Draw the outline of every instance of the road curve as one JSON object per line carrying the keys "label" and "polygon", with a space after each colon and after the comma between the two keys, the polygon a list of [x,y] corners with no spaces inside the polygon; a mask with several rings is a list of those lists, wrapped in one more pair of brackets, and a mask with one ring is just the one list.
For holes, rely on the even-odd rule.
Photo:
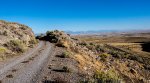
{"label": "road curve", "polygon": [[17,64],[22,62],[22,61],[30,56],[40,48],[44,45],[44,42],[41,41],[38,46],[38,47],[35,48],[35,49],[23,54],[22,57],[16,58],[18,59],[13,60],[8,63],[4,64],[0,67],[0,75],[6,72],[11,69],[11,68]]}
{"label": "road curve", "polygon": [[[24,54],[25,55],[24,57],[20,57],[18,60],[12,61],[12,63],[7,64],[7,65],[0,69],[1,73],[0,71],[0,81],[3,83],[36,83],[36,81],[38,78],[43,68],[47,62],[48,61],[48,57],[53,53],[52,49],[53,51],[52,45],[48,42],[40,42],[37,48],[34,49],[34,50]],[[22,63],[22,61],[28,60],[32,58],[30,57],[33,56],[32,59],[34,60],[30,60],[30,62],[26,63]],[[17,71],[15,72],[10,71],[14,69],[17,69]],[[10,74],[13,76],[11,77],[6,76],[8,75]],[[41,47],[42,49],[42,50],[40,49]],[[34,56],[34,59],[33,58]]]}

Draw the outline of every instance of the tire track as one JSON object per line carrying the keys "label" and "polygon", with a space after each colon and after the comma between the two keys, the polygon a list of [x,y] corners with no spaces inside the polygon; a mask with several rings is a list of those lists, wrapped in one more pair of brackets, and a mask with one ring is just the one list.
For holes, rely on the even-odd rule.
{"label": "tire track", "polygon": [[28,53],[23,54],[23,57],[21,57],[16,60],[16,59],[10,62],[8,63],[10,64],[4,64],[2,68],[0,68],[0,75],[4,73],[5,72],[6,72],[12,68],[10,67],[12,67],[21,62],[25,59],[29,57],[30,56],[44,45],[44,42],[40,42],[38,47],[32,51],[31,51],[27,54]]}
{"label": "tire track", "polygon": [[[30,50],[25,53],[21,56],[16,59],[16,58],[13,59],[6,63],[2,65],[1,64],[0,71],[0,82],[5,83],[22,83],[20,82],[25,83],[30,83],[28,82],[22,82],[22,80],[19,82],[15,82],[13,81],[9,82],[10,78],[12,79],[10,80],[15,80],[16,76],[15,78],[12,74],[16,73],[15,74],[21,71],[22,72],[18,74],[20,75],[16,75],[19,76],[23,74],[25,74],[29,71],[23,72],[24,70],[29,68],[31,69],[33,65],[32,65],[35,59],[38,59],[39,62],[41,61],[42,62],[46,57],[41,56],[41,54],[42,56],[44,52],[45,53],[51,49],[47,49],[49,48],[48,47],[50,48],[50,44],[46,44],[46,42],[42,41],[41,40],[37,47]],[[30,60],[30,63],[21,63],[27,60]],[[34,65],[41,65],[41,63],[36,62],[35,61]],[[34,71],[34,70],[35,69],[31,70]],[[9,81],[8,79],[9,77]],[[40,56],[39,55],[40,53]],[[39,57],[41,58],[38,58]]]}
{"label": "tire track", "polygon": [[24,67],[26,68],[23,68],[19,69],[19,71],[15,73],[14,77],[12,78],[6,78],[2,80],[2,82],[7,83],[36,83],[36,81],[42,70],[48,60],[48,58],[50,54],[52,51],[51,51],[52,49],[51,44],[48,42],[46,42],[46,48],[45,46],[43,52],[42,50],[40,54],[38,54],[38,56],[34,58],[34,60],[28,63],[21,63],[24,64],[28,64]]}

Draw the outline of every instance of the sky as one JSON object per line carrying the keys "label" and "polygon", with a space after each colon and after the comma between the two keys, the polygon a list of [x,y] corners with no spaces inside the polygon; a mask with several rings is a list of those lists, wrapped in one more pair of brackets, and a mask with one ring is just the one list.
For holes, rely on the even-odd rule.
{"label": "sky", "polygon": [[3,20],[14,22],[16,22],[27,25],[32,28],[35,33],[43,33],[47,31],[48,30],[52,30],[56,29],[68,31],[90,31],[90,30],[94,31],[103,30],[145,30],[150,29],[150,0],[0,0],[0,19]]}

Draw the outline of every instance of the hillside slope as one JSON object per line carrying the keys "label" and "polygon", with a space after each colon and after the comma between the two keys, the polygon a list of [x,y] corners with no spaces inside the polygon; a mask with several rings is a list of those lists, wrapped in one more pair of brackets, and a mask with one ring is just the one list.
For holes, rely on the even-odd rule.
{"label": "hillside slope", "polygon": [[19,54],[17,53],[22,53],[27,49],[30,47],[34,47],[32,46],[37,42],[35,38],[34,34],[31,28],[29,28],[29,27],[22,24],[10,22],[8,22],[0,20],[0,60],[4,60],[5,59],[13,56]]}
{"label": "hillside slope", "polygon": [[[44,35],[36,37],[39,39],[48,41],[55,44],[56,46],[62,50],[63,50],[62,54],[59,54],[55,56],[55,58],[60,57],[62,61],[52,60],[50,67],[48,66],[50,72],[50,68],[52,73],[48,73],[44,75],[46,76],[44,83],[47,83],[53,81],[57,83],[106,83],[147,83],[150,79],[150,73],[149,69],[150,62],[150,58],[149,56],[145,57],[135,53],[131,53],[126,50],[121,50],[123,49],[107,44],[103,44],[89,43],[85,41],[82,41],[71,36],[62,31],[55,30],[53,31],[48,31],[44,37]],[[72,71],[68,73],[71,74],[72,78],[63,78],[68,76],[67,72],[64,76],[64,72],[62,68],[63,73],[56,71],[53,73],[54,72],[53,68],[55,64],[52,64],[52,62],[59,62],[62,64],[64,64],[67,70],[71,70]],[[65,63],[73,63],[71,67],[69,64]],[[69,61],[65,60],[69,57]],[[59,75],[54,74],[57,72]],[[58,66],[60,65],[55,65]]]}

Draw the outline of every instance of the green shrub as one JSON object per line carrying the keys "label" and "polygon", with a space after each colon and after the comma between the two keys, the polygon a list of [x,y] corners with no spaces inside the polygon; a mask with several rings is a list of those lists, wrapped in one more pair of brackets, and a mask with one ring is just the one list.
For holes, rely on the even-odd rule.
{"label": "green shrub", "polygon": [[34,38],[30,40],[29,43],[32,44],[37,44],[39,42]]}
{"label": "green shrub", "polygon": [[95,48],[97,52],[105,52],[107,50],[103,49],[105,48],[99,45],[98,44]]}
{"label": "green shrub", "polygon": [[6,54],[7,49],[3,47],[0,47],[0,61],[5,59],[6,57],[5,52]]}
{"label": "green shrub", "polygon": [[110,55],[106,53],[101,54],[99,55],[101,58],[101,60],[106,61]]}
{"label": "green shrub", "polygon": [[98,83],[120,83],[121,80],[119,76],[114,69],[112,69],[106,72],[104,72],[96,71],[94,75],[94,80],[95,78]]}
{"label": "green shrub", "polygon": [[46,37],[43,39],[49,41],[53,43],[57,43],[58,41],[58,36],[57,38],[58,34],[55,34],[59,32],[56,30],[53,31],[47,31],[46,33]]}
{"label": "green shrub", "polygon": [[78,44],[82,46],[86,46],[89,45],[85,42],[82,42]]}
{"label": "green shrub", "polygon": [[8,32],[6,31],[0,31],[0,35],[8,36]]}
{"label": "green shrub", "polygon": [[2,54],[6,52],[6,48],[2,47],[0,47],[0,53]]}
{"label": "green shrub", "polygon": [[8,32],[6,31],[4,31],[3,34],[4,36],[8,36]]}
{"label": "green shrub", "polygon": [[23,30],[26,30],[28,28],[24,26],[19,27]]}
{"label": "green shrub", "polygon": [[61,56],[63,58],[69,58],[70,57],[70,53],[66,51],[62,53]]}
{"label": "green shrub", "polygon": [[18,40],[11,40],[5,44],[3,45],[14,52],[21,53],[23,53],[25,50],[25,46],[23,42]]}
{"label": "green shrub", "polygon": [[53,42],[57,41],[56,46],[61,47],[65,47],[64,42],[62,41],[58,41],[54,39],[52,39]]}
{"label": "green shrub", "polygon": [[128,57],[128,59],[133,60],[135,60],[141,63],[143,63],[144,62],[142,57],[141,57],[137,55],[132,55]]}
{"label": "green shrub", "polygon": [[80,80],[80,82],[78,83],[122,83],[121,77],[119,77],[118,73],[113,69],[109,70],[107,72],[97,71],[94,73],[93,78],[84,79]]}
{"label": "green shrub", "polygon": [[90,42],[92,43],[90,43],[88,44],[93,46],[94,44],[95,43]]}
{"label": "green shrub", "polygon": [[120,51],[115,51],[113,50],[108,53],[111,54],[113,57],[121,59],[122,58],[128,58],[129,55],[125,53]]}

